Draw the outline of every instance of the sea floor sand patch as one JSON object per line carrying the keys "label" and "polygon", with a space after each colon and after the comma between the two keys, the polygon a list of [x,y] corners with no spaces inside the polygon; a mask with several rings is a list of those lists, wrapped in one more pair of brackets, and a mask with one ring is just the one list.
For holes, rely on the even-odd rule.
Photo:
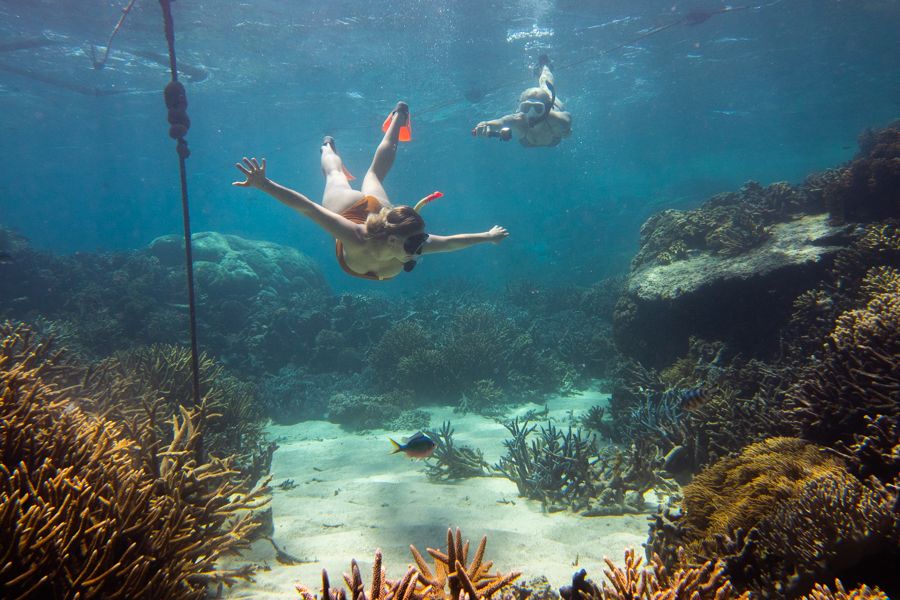
{"label": "sea floor sand patch", "polygon": [[[570,583],[572,573],[582,567],[595,578],[600,580],[604,556],[621,565],[624,549],[641,546],[647,539],[648,527],[646,515],[584,517],[567,512],[545,513],[539,503],[519,497],[514,482],[502,477],[478,477],[450,483],[431,483],[424,474],[424,463],[392,453],[387,437],[407,436],[415,433],[377,430],[355,435],[325,421],[308,421],[287,427],[271,426],[268,434],[280,444],[272,463],[273,485],[291,478],[297,486],[290,490],[273,489],[274,542],[291,555],[311,562],[291,566],[278,563],[271,542],[260,540],[243,556],[228,562],[234,566],[250,562],[270,567],[258,572],[253,583],[240,583],[224,593],[227,598],[287,599],[299,597],[293,587],[300,582],[317,589],[320,585],[322,568],[327,569],[334,583],[348,570],[351,558],[357,559],[367,584],[375,549],[382,549],[388,578],[400,578],[412,560],[408,545],[413,544],[424,553],[425,547],[444,548],[447,527],[460,527],[464,538],[476,545],[483,535],[488,535],[486,558],[495,561],[495,571],[522,571],[524,581],[543,574],[555,588]],[[488,463],[495,464],[504,452],[503,443],[510,433],[497,421],[474,414],[459,415],[444,407],[431,409],[431,429],[438,429],[445,419],[451,422],[456,443],[481,448]],[[606,395],[593,391],[578,395],[555,398],[548,402],[549,417],[562,427],[592,406],[606,403]],[[533,404],[520,407],[506,415],[510,418],[545,406]]]}

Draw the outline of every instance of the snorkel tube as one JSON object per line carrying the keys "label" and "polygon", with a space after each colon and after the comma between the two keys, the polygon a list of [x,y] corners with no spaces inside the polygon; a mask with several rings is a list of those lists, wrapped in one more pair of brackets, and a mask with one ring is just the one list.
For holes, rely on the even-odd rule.
{"label": "snorkel tube", "polygon": [[419,200],[414,207],[414,209],[418,214],[424,206],[435,200],[444,196],[443,192],[436,191]]}
{"label": "snorkel tube", "polygon": [[[435,191],[421,199],[415,204],[414,209],[415,212],[419,213],[423,207],[437,199],[443,197],[443,193],[439,191]],[[405,272],[410,272],[415,268],[418,259],[414,258],[403,263],[403,268]],[[417,254],[421,253],[420,249]]]}

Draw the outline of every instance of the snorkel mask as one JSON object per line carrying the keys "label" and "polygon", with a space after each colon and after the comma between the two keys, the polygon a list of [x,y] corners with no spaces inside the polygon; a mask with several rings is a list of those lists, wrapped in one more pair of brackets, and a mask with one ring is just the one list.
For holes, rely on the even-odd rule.
{"label": "snorkel mask", "polygon": [[[546,119],[555,104],[556,96],[554,86],[548,82],[544,82],[550,93],[549,101],[538,99],[533,96],[522,100],[519,105],[518,110],[527,118],[529,125],[534,125]],[[546,94],[540,94],[542,97]]]}
{"label": "snorkel mask", "polygon": [[[403,266],[404,271],[409,272],[415,268],[418,259],[416,257],[420,256],[429,237],[429,234],[423,232],[408,237],[403,244],[404,252],[414,257],[410,260],[405,262]],[[421,199],[413,208],[418,214],[424,206],[437,199],[443,197],[443,192],[436,191]]]}

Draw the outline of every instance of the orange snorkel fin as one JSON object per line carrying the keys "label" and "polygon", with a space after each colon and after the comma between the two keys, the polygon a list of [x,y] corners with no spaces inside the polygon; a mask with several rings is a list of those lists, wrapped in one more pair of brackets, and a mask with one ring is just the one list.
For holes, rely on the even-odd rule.
{"label": "orange snorkel fin", "polygon": [[[400,127],[399,138],[399,142],[407,142],[411,141],[411,117],[407,117],[407,124]],[[385,120],[382,126],[382,131],[386,133],[389,128],[394,117],[394,112],[391,112]]]}

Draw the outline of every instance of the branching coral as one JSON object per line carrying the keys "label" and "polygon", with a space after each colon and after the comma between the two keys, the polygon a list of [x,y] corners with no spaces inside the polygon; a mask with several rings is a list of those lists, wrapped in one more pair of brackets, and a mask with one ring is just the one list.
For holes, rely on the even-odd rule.
{"label": "branching coral", "polygon": [[710,561],[698,567],[676,568],[671,572],[655,554],[647,567],[642,567],[642,558],[636,556],[634,550],[630,549],[625,552],[624,568],[619,568],[610,559],[605,559],[608,569],[604,570],[606,580],[599,586],[587,579],[585,570],[578,571],[573,577],[573,584],[560,589],[563,600],[750,600],[750,594],[737,592],[729,580],[722,564]]}
{"label": "branching coral", "polygon": [[593,435],[583,436],[580,430],[569,430],[564,434],[551,423],[540,429],[540,436],[534,440],[527,439],[538,427],[527,422],[520,424],[518,419],[504,424],[513,437],[504,441],[507,452],[494,467],[516,483],[520,495],[541,501],[550,509],[570,508],[574,510],[586,508],[588,500],[595,494],[593,464],[596,460],[597,446]]}
{"label": "branching coral", "polygon": [[483,561],[487,538],[483,537],[470,564],[468,560],[469,542],[463,543],[459,528],[454,537],[452,528],[447,531],[447,551],[428,548],[427,552],[434,558],[434,569],[429,566],[422,555],[414,546],[409,546],[417,566],[410,566],[403,577],[396,581],[389,581],[382,566],[382,553],[376,549],[370,590],[367,594],[355,559],[351,561],[351,573],[343,576],[349,593],[343,589],[335,590],[331,586],[327,572],[323,570],[321,595],[317,597],[307,586],[298,585],[297,590],[304,600],[361,600],[487,600],[509,585],[521,575],[517,572],[491,574],[492,561]]}
{"label": "branching coral", "polygon": [[486,470],[489,466],[484,459],[483,454],[480,450],[466,446],[457,446],[452,437],[454,432],[449,421],[443,423],[441,432],[431,432],[430,434],[437,444],[433,454],[428,460],[426,475],[430,480],[453,480],[484,475]]}
{"label": "branching coral", "polygon": [[761,563],[766,565],[773,590],[768,587],[769,581],[756,581],[762,592],[777,590],[791,597],[808,591],[814,583],[836,577],[842,580],[896,588],[893,569],[900,559],[900,517],[896,512],[897,493],[887,489],[874,479],[864,484],[848,473],[839,472],[811,480],[792,498],[777,505],[769,516],[758,524],[757,551]]}
{"label": "branching coral", "polygon": [[[191,357],[188,347],[155,345],[118,353],[86,371],[79,393],[92,400],[93,408],[122,423],[147,423],[155,428],[159,439],[167,441],[169,434],[167,423],[182,404],[190,405],[192,396]],[[246,464],[252,463],[253,457],[265,453],[262,430],[262,416],[252,387],[227,374],[222,366],[206,355],[200,355],[200,385],[204,403],[198,409],[198,418],[204,421],[204,435],[198,452],[220,456],[239,455]]]}
{"label": "branching coral", "polygon": [[848,593],[840,581],[836,579],[835,584],[835,589],[833,592],[829,587],[822,584],[816,584],[811,592],[803,597],[802,600],[889,600],[888,596],[883,592],[877,588],[873,589],[866,585],[861,585]]}
{"label": "branching coral", "polygon": [[46,361],[45,347],[31,345],[21,330],[4,338],[0,358],[0,538],[7,542],[0,558],[0,590],[5,597],[204,598],[207,584],[250,577],[252,570],[215,571],[215,560],[248,545],[249,536],[257,526],[252,511],[265,504],[265,483],[251,490],[224,461],[196,462],[194,452],[200,433],[196,428],[196,414],[184,410],[168,445],[143,447],[128,437],[117,423],[83,412],[68,390],[58,388],[44,380],[52,377],[54,361]]}
{"label": "branching coral", "polygon": [[488,536],[483,536],[470,563],[468,562],[469,544],[467,539],[464,544],[459,527],[454,536],[452,528],[448,528],[446,552],[427,547],[427,552],[434,560],[434,570],[430,569],[427,563],[417,549],[411,544],[410,548],[419,572],[418,577],[420,582],[426,586],[427,596],[432,600],[478,600],[489,598],[517,579],[522,574],[514,571],[507,574],[489,573],[494,561],[483,560]]}
{"label": "branching coral", "polygon": [[884,416],[896,427],[900,418],[900,277],[890,271],[878,270],[862,286],[873,292],[864,308],[847,311],[838,317],[833,330],[827,339],[821,356],[814,359],[802,372],[797,382],[788,392],[786,413],[806,438],[821,443],[845,447],[854,442],[854,436],[864,434],[868,420]]}

